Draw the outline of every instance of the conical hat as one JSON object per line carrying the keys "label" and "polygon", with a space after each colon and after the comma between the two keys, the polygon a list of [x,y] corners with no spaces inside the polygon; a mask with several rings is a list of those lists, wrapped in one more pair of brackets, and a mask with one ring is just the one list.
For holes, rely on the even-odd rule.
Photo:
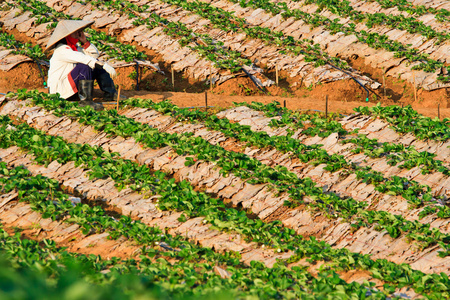
{"label": "conical hat", "polygon": [[72,20],[61,20],[57,25],[54,31],[47,44],[47,46],[45,50],[46,51],[50,49],[62,39],[73,33],[77,31],[85,28],[88,27],[94,23],[94,21]]}

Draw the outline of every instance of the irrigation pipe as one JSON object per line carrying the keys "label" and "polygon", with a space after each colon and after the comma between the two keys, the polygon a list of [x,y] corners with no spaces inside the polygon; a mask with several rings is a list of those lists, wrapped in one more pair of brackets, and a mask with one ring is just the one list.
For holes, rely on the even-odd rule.
{"label": "irrigation pipe", "polygon": [[[298,109],[294,111],[311,111],[324,113],[326,112],[322,110],[310,109]],[[344,116],[346,117],[350,115],[348,115],[339,113],[340,116]]]}
{"label": "irrigation pipe", "polygon": [[[179,107],[182,109],[188,109],[205,108],[213,108],[217,106],[192,106],[190,107]],[[115,104],[117,103],[115,102],[102,102],[102,104],[110,105]],[[4,95],[5,95],[7,94],[2,94]],[[132,98],[131,96],[130,98]],[[3,93],[0,93],[1,94]]]}
{"label": "irrigation pipe", "polygon": [[258,89],[262,91],[266,96],[267,94],[267,92],[259,86],[251,74],[246,71],[242,66],[241,68],[252,81]]}
{"label": "irrigation pipe", "polygon": [[192,106],[190,107],[179,107],[182,108],[188,109],[203,108],[213,108],[216,106]]}
{"label": "irrigation pipe", "polygon": [[181,250],[175,249],[169,246],[165,243],[161,242],[160,244],[159,242],[159,246],[169,251],[179,252]]}
{"label": "irrigation pipe", "polygon": [[42,70],[40,63],[34,58],[32,58],[33,60],[37,65],[40,73],[43,80],[43,84],[45,88],[49,88],[47,86],[47,83],[45,79],[45,76]]}
{"label": "irrigation pipe", "polygon": [[365,90],[367,94],[366,95],[366,102],[370,101],[369,100],[369,93],[370,93],[368,89],[354,77],[349,73],[339,68],[328,62],[327,62],[330,66],[348,75],[356,82]]}

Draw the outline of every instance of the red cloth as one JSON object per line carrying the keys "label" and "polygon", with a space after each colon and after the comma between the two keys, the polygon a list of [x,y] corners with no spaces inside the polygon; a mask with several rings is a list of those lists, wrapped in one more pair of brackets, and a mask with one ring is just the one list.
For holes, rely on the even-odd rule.
{"label": "red cloth", "polygon": [[65,38],[68,46],[70,46],[73,51],[77,51],[77,49],[76,45],[78,41],[78,39],[72,38],[70,35]]}

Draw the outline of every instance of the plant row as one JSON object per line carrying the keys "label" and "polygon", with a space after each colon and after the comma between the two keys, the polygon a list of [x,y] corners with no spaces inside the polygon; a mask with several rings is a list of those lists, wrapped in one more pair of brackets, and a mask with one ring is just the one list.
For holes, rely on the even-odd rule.
{"label": "plant row", "polygon": [[[437,61],[429,58],[428,54],[422,53],[418,50],[410,47],[399,42],[391,40],[387,35],[374,32],[369,32],[364,30],[358,31],[354,23],[348,24],[342,24],[338,18],[330,19],[322,15],[318,12],[312,14],[304,12],[299,9],[289,9],[286,2],[280,2],[276,3],[269,0],[228,0],[234,3],[238,3],[242,7],[252,7],[256,9],[262,9],[274,15],[281,14],[285,20],[292,17],[297,20],[301,20],[313,27],[317,27],[322,26],[334,34],[341,32],[347,35],[355,35],[360,43],[364,43],[375,49],[384,49],[390,52],[395,52],[395,57],[400,58],[407,58],[410,63],[417,62],[421,63],[416,65],[411,69],[418,70],[422,70],[426,72],[434,72],[438,69],[444,66],[443,62]],[[331,11],[341,16],[343,13],[337,8],[326,7]],[[332,2],[337,2],[342,3],[342,2],[329,0]],[[369,29],[372,25],[368,24]],[[322,4],[318,4],[320,8]]]}
{"label": "plant row", "polygon": [[382,107],[380,102],[375,107],[363,107],[363,106],[353,109],[357,112],[363,114],[381,118],[390,123],[393,129],[399,133],[405,134],[406,133],[411,133],[420,140],[433,140],[441,142],[446,142],[450,140],[450,118],[445,118],[441,120],[437,118],[431,119],[433,118],[426,117],[420,114],[409,105],[403,108],[395,105]]}
{"label": "plant row", "polygon": [[[383,13],[363,13],[356,10],[351,6],[349,1],[329,0],[305,0],[305,4],[311,4],[313,3],[319,6],[319,8],[326,8],[330,11],[344,18],[349,18],[356,23],[364,22],[369,29],[376,25],[381,25],[396,29],[405,30],[409,33],[414,34],[418,33],[429,39],[435,38],[437,44],[449,39],[450,37],[450,33],[446,32],[440,32],[435,30],[430,26],[426,25],[421,21],[416,20],[414,17],[406,17],[402,15],[387,15]],[[292,0],[296,2],[300,0]]]}
{"label": "plant row", "polygon": [[[29,94],[20,91],[19,97],[24,99],[32,96],[35,104],[42,105],[48,109],[55,109],[56,114],[63,113],[68,116],[78,118],[81,123],[88,125],[92,125],[95,129],[124,137],[132,136],[141,144],[151,148],[159,148],[170,145],[179,155],[194,155],[198,159],[214,162],[222,168],[221,172],[230,172],[243,179],[248,179],[250,183],[270,183],[280,192],[287,192],[292,200],[301,203],[304,196],[307,195],[316,201],[307,205],[324,212],[330,217],[353,218],[356,223],[352,225],[356,230],[361,227],[367,227],[375,223],[378,230],[387,230],[392,237],[399,237],[402,233],[406,233],[407,237],[420,242],[423,248],[438,243],[444,250],[438,254],[445,257],[447,253],[446,235],[441,233],[438,229],[430,229],[428,224],[422,224],[418,221],[410,222],[399,216],[395,216],[385,212],[371,211],[366,211],[367,202],[356,202],[353,198],[343,199],[333,193],[325,194],[310,178],[300,179],[294,173],[290,172],[284,167],[271,168],[254,159],[240,153],[226,151],[221,147],[212,145],[199,137],[195,138],[184,134],[180,135],[163,133],[125,117],[117,115],[116,111],[96,112],[89,110],[72,109],[73,104],[65,102],[55,96],[36,93]],[[195,160],[188,158],[186,164],[193,164]],[[261,238],[261,233],[257,233],[257,238]]]}
{"label": "plant row", "polygon": [[[343,169],[346,170],[347,174],[354,173],[357,175],[357,179],[365,183],[374,185],[376,190],[382,193],[386,193],[396,195],[400,195],[407,200],[410,205],[414,207],[422,207],[425,203],[430,204],[434,200],[429,186],[423,185],[411,180],[396,176],[389,178],[385,178],[380,172],[376,172],[367,167],[359,167],[354,164],[348,163],[342,155],[334,154],[330,155],[323,149],[318,148],[321,145],[313,145],[309,146],[302,144],[298,139],[293,139],[289,136],[270,136],[264,132],[254,132],[247,126],[236,123],[232,123],[226,119],[219,119],[214,115],[210,116],[204,112],[180,108],[167,101],[156,103],[147,100],[129,99],[123,103],[135,107],[151,108],[165,114],[169,114],[180,121],[200,122],[210,129],[217,130],[223,133],[228,137],[235,138],[240,141],[247,143],[247,145],[263,148],[272,147],[284,153],[288,152],[297,157],[304,163],[310,163],[314,165],[326,164],[325,170],[332,172]],[[439,218],[446,218],[450,217],[450,208],[443,206],[435,206],[427,205],[425,209],[419,215],[421,218],[432,213],[437,213]],[[305,195],[310,195],[318,196],[314,192],[306,192]],[[310,185],[312,180],[308,178],[302,178]],[[286,170],[280,169],[275,169],[278,173]],[[291,178],[292,173],[288,172],[287,178]],[[286,191],[286,189],[276,187],[281,191]],[[301,182],[295,182],[295,184],[301,184]]]}
{"label": "plant row", "polygon": [[427,7],[423,5],[414,5],[410,2],[406,0],[375,0],[380,4],[382,8],[386,9],[390,8],[395,7],[400,11],[404,11],[412,15],[421,16],[427,14],[434,14],[436,20],[443,23],[446,22],[450,22],[450,11],[442,8],[438,9],[431,7]]}
{"label": "plant row", "polygon": [[[402,286],[411,285],[419,292],[444,291],[439,283],[443,280],[440,275],[436,274],[427,277],[427,281],[434,282],[423,286],[422,281],[423,273],[413,270],[407,265],[397,265],[386,260],[371,260],[368,256],[350,252],[345,249],[333,249],[324,242],[319,242],[315,239],[305,240],[290,230],[279,226],[279,222],[273,222],[269,224],[264,224],[259,220],[249,220],[245,214],[237,212],[229,217],[228,222],[234,219],[243,223],[253,221],[252,226],[240,230],[248,236],[265,235],[269,238],[270,244],[276,243],[284,249],[291,248],[296,251],[296,256],[287,262],[294,261],[308,256],[313,261],[324,261],[329,262],[336,267],[348,270],[356,267],[371,271],[374,277]],[[107,157],[112,155],[104,152],[99,148],[84,145],[64,144],[60,138],[45,135],[28,127],[30,137],[21,143],[25,147],[30,148],[41,162],[48,161],[56,157],[63,162],[75,155],[87,163],[93,165],[95,161],[100,162],[101,168],[94,168],[92,174],[101,178],[109,175],[112,179],[126,170],[124,177],[131,183],[132,188],[148,186],[147,190],[159,183],[164,177],[153,179],[149,175],[144,177],[138,169],[146,169],[129,162],[125,166],[121,166],[122,160],[116,159],[111,163],[104,162],[92,155],[98,152]],[[161,196],[168,201],[160,200],[160,209],[170,206],[195,206],[190,209],[205,210],[209,213],[214,211],[199,201],[189,202],[194,198],[200,196],[207,200],[207,196],[201,193],[189,192],[189,185],[182,186],[181,192],[176,192],[174,181],[170,181],[165,187],[169,190]],[[137,222],[128,222],[130,226],[138,226],[139,230],[132,230],[133,234],[138,234],[141,241],[146,236],[144,226]],[[2,141],[10,141],[7,143],[16,143],[21,140],[18,136],[13,140],[2,137]],[[39,145],[31,145],[25,141],[40,141]],[[172,248],[180,245],[166,241]],[[17,126],[15,133],[23,129]],[[229,264],[233,257],[228,257],[227,263]],[[43,155],[39,155],[38,151],[42,151]],[[233,211],[226,208],[227,213]],[[115,179],[118,183],[122,179]],[[187,214],[194,214],[188,210]],[[400,278],[409,278],[406,281]],[[216,206],[221,204],[215,202]],[[53,149],[47,146],[52,145]]]}
{"label": "plant row", "polygon": [[[302,129],[302,135],[326,137],[333,133],[337,133],[342,137],[346,137],[340,142],[354,144],[358,146],[351,152],[358,153],[363,153],[371,158],[385,157],[389,165],[394,166],[399,165],[399,168],[403,168],[410,169],[414,167],[420,167],[422,174],[427,174],[433,171],[437,171],[450,176],[450,170],[444,165],[442,161],[433,159],[438,155],[424,151],[418,152],[414,146],[407,146],[399,144],[394,144],[385,142],[381,143],[376,139],[369,139],[367,135],[359,134],[355,136],[358,132],[357,128],[351,132],[349,132],[343,128],[342,124],[337,121],[331,114],[329,118],[325,118],[319,113],[309,114],[298,111],[293,111],[280,106],[280,103],[275,101],[266,105],[258,102],[246,103],[234,103],[235,106],[246,106],[253,109],[264,112],[266,117],[279,117],[276,119],[272,119],[269,125],[276,128],[284,127],[286,126],[294,130]],[[443,130],[446,121],[444,120],[440,126]],[[439,127],[431,125],[426,127],[433,129]],[[419,116],[417,113],[412,117],[415,119]],[[419,135],[419,139],[428,138],[420,135]],[[407,111],[411,110],[411,107],[406,107]],[[398,116],[395,112],[392,116]],[[423,128],[422,126],[417,128]]]}
{"label": "plant row", "polygon": [[[298,205],[306,195],[321,200],[308,205],[326,212],[332,216],[339,216],[345,218],[350,218],[356,215],[360,215],[364,221],[358,222],[359,226],[368,226],[367,220],[391,219],[385,223],[386,229],[391,232],[392,237],[400,236],[401,230],[396,229],[389,225],[392,221],[391,215],[375,211],[367,212],[363,209],[367,206],[367,202],[358,202],[353,199],[342,199],[335,194],[325,194],[322,189],[316,186],[310,178],[299,179],[294,173],[290,172],[284,167],[271,168],[244,154],[226,151],[221,147],[212,145],[200,138],[190,138],[185,135],[178,136],[158,132],[157,140],[161,145],[155,145],[156,140],[141,137],[141,134],[135,135],[131,134],[136,140],[152,148],[158,148],[169,145],[179,154],[195,155],[199,159],[215,162],[226,172],[230,172],[243,179],[248,179],[250,183],[269,183],[275,186],[279,192],[287,192],[292,200],[291,205]],[[424,200],[429,202],[432,198],[429,188],[396,176],[388,180],[384,179],[380,173],[370,173],[367,168],[357,168],[351,164],[358,177],[364,182],[375,185],[380,192],[390,192],[402,196],[407,199],[409,203],[415,206],[422,206]],[[301,149],[305,152],[298,156],[308,157],[308,161],[315,160],[315,164],[327,163],[327,170],[334,171],[341,168],[346,163],[344,158],[337,155],[329,156],[324,150],[318,149],[318,153],[311,158],[311,150],[305,149],[305,145],[300,144],[298,140],[291,140],[286,143],[286,137],[273,137],[271,142],[277,149],[286,152]],[[117,134],[116,130],[108,131],[109,123],[117,123],[117,118],[110,116],[109,118],[87,121],[82,117],[81,122],[120,136],[128,136],[129,132],[124,135],[127,128]],[[137,131],[154,134],[157,130],[135,122],[139,129],[131,125],[128,131],[133,128]],[[409,222],[400,217],[406,222],[401,231],[408,231],[412,229],[416,233],[419,222]],[[420,231],[426,235],[435,236],[426,225],[419,225]],[[439,216],[448,217],[449,209],[445,207],[439,207]],[[434,244],[436,238],[430,236],[425,246]],[[234,128],[232,135],[241,131],[240,125],[234,125],[240,128]],[[66,115],[80,118],[80,116],[66,111]],[[216,118],[210,123],[228,122]],[[433,213],[437,209],[426,209],[423,213]],[[249,137],[255,136],[252,131],[246,130]],[[187,164],[193,164],[195,159],[189,158]],[[122,116],[126,122],[133,122],[133,120]],[[264,136],[258,140],[267,140],[268,136]],[[329,206],[334,207],[331,214]],[[284,144],[281,148],[275,145]],[[292,143],[299,143],[293,147]],[[91,115],[92,120],[97,119]],[[167,137],[161,139],[161,135]],[[267,144],[258,146],[265,147]]]}

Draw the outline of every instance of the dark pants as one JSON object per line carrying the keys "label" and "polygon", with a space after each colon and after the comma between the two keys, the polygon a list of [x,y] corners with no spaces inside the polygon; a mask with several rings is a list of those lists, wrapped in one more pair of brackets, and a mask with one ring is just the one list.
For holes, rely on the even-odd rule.
{"label": "dark pants", "polygon": [[[104,69],[100,68],[96,68],[92,69],[87,65],[78,63],[70,73],[69,76],[69,80],[71,83],[72,87],[78,91],[78,84],[80,80],[97,80],[98,83],[101,90],[105,92],[110,92],[110,87],[104,88],[105,84],[103,83],[108,80],[112,83],[110,76]],[[75,94],[66,100],[77,100],[79,94]]]}
{"label": "dark pants", "polygon": [[87,65],[79,63],[75,65],[75,68],[70,72],[70,76],[72,80],[75,84],[75,86],[79,86],[78,85],[79,80],[98,80],[103,72],[109,75],[104,69],[96,68],[92,69]]}

